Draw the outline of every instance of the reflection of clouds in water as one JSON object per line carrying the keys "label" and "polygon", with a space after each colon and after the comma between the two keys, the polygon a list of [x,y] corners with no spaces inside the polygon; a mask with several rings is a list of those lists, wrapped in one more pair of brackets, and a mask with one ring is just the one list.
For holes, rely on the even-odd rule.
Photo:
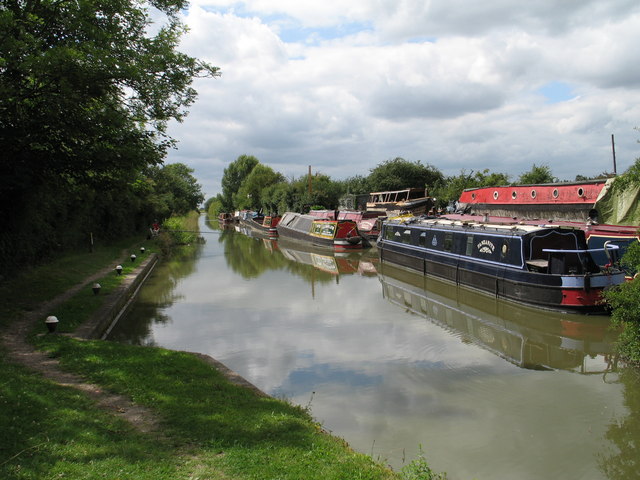
{"label": "reflection of clouds in water", "polygon": [[[310,403],[312,413],[327,429],[345,438],[355,449],[381,457],[397,467],[416,456],[419,444],[423,446],[433,469],[449,471],[449,478],[533,479],[570,477],[588,479],[602,479],[595,463],[597,454],[603,451],[604,434],[614,415],[626,414],[621,402],[622,385],[607,385],[598,378],[563,372],[540,372],[521,369],[495,355],[383,298],[379,278],[342,274],[338,282],[310,283],[284,270],[269,270],[248,282],[229,270],[223,257],[205,253],[199,261],[196,274],[181,280],[174,293],[184,299],[158,312],[174,320],[164,325],[153,325],[152,336],[160,346],[207,353],[233,369],[264,390],[304,406]],[[206,248],[222,248],[210,241]]]}
{"label": "reflection of clouds in water", "polygon": [[[405,313],[382,298],[378,278],[341,277],[340,285],[326,284],[315,286],[315,300],[309,295],[310,285],[286,273],[269,272],[253,282],[251,299],[240,302],[227,300],[234,295],[235,283],[216,278],[215,295],[209,294],[209,303],[205,303],[206,293],[198,294],[196,304],[191,306],[192,290],[187,281],[182,284],[187,296],[185,301],[170,308],[169,315],[179,317],[181,324],[156,335],[157,342],[176,348],[203,351],[222,361],[267,391],[280,390],[290,372],[320,364],[333,365],[335,369],[350,370],[358,374],[377,375],[384,362],[395,361],[444,363],[450,366],[493,362],[492,355],[477,348],[462,344],[459,339],[418,317]],[[282,300],[281,292],[287,292],[287,300]],[[196,283],[201,293],[204,287]],[[193,338],[193,331],[198,332],[197,338]]]}

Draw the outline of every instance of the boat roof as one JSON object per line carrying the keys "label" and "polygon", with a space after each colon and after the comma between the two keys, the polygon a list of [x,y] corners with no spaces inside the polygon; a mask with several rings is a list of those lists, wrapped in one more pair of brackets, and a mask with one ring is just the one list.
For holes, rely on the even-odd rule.
{"label": "boat roof", "polygon": [[563,188],[584,185],[603,185],[607,183],[611,183],[610,179],[597,179],[593,180],[590,180],[567,182],[543,183],[535,184],[512,184],[488,186],[474,187],[463,189],[464,192],[471,191],[486,190],[490,190],[498,188],[525,188],[548,187]]}
{"label": "boat roof", "polygon": [[489,232],[507,235],[524,235],[540,231],[547,231],[551,229],[580,230],[576,227],[553,225],[508,224],[504,224],[478,221],[454,220],[443,218],[405,217],[397,217],[389,220],[385,223],[396,225],[416,225],[429,228],[433,228],[442,227],[451,229],[468,230],[481,230],[484,232]]}

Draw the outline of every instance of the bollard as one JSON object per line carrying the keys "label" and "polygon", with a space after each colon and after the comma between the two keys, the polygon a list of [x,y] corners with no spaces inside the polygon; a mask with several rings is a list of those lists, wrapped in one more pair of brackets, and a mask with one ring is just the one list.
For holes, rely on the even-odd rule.
{"label": "bollard", "polygon": [[45,321],[45,325],[47,326],[49,334],[50,333],[54,333],[56,329],[59,322],[56,316],[48,316]]}

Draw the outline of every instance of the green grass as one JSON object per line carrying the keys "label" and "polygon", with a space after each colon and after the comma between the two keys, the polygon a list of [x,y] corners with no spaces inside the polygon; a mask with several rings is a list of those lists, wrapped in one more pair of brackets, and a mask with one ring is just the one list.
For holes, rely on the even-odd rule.
{"label": "green grass", "polygon": [[186,353],[156,348],[123,345],[102,341],[81,342],[61,336],[42,336],[39,341],[41,346],[60,359],[65,367],[112,391],[127,395],[137,403],[151,408],[162,418],[163,430],[178,445],[197,445],[199,460],[236,478],[325,479],[355,478],[372,479],[398,478],[393,473],[367,456],[353,452],[343,441],[324,433],[303,409],[279,400],[259,396],[250,390],[231,384],[218,372],[196,357]]}
{"label": "green grass", "polygon": [[145,435],[137,433],[125,422],[96,408],[84,395],[72,389],[55,385],[18,366],[2,361],[0,365],[0,409],[2,413],[0,417],[0,478],[7,480],[17,479],[34,480],[63,478],[79,479],[119,478],[126,479],[173,480],[181,466],[180,461],[165,461],[172,456],[172,446]]}
{"label": "green grass", "polygon": [[[110,391],[122,394],[155,412],[162,425],[162,435],[138,433],[127,423],[97,408],[85,395],[74,389],[57,385],[9,361],[4,350],[0,351],[0,478],[9,480],[98,479],[174,480],[179,479],[373,479],[398,479],[403,477],[368,457],[352,451],[344,441],[323,432],[304,409],[276,399],[262,397],[245,388],[233,385],[217,371],[193,355],[159,348],[132,346],[102,341],[79,341],[63,335],[31,335],[31,341],[61,362],[63,367]],[[156,240],[141,242],[137,239],[127,239],[117,245],[97,249],[92,253],[72,254],[46,265],[26,271],[0,286],[0,326],[10,328],[11,320],[63,292],[104,267],[114,267],[123,251],[138,253],[141,244],[150,252],[160,248]],[[52,312],[61,319],[60,331],[71,331],[103,304],[105,296],[123,279],[110,269],[98,282],[103,286],[100,295],[95,296],[89,285]],[[125,273],[135,265],[124,262]],[[44,331],[39,323],[33,332]],[[432,478],[415,475],[409,478]]]}

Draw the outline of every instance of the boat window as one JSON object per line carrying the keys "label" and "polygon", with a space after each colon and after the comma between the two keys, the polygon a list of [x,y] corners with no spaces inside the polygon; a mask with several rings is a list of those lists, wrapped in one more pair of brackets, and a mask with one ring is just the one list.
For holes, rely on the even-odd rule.
{"label": "boat window", "polygon": [[583,188],[579,188],[577,192],[578,196],[580,197],[584,196],[584,192]]}
{"label": "boat window", "polygon": [[392,239],[399,241],[401,240],[401,232],[398,230],[396,230],[393,236],[395,237]]}
{"label": "boat window", "polygon": [[498,191],[494,191],[493,194],[494,201],[495,200],[497,200],[499,196],[499,195]]}
{"label": "boat window", "polygon": [[503,242],[503,244],[501,250],[501,257],[503,261],[507,256],[509,249],[508,241],[506,238]]}
{"label": "boat window", "polygon": [[531,190],[531,198],[534,199],[535,199],[537,194],[536,190]]}
{"label": "boat window", "polygon": [[407,229],[403,231],[402,238],[403,243],[411,244],[411,230],[409,229]]}
{"label": "boat window", "polygon": [[384,238],[388,240],[393,240],[394,238],[394,232],[393,228],[389,226],[385,226],[384,229]]}
{"label": "boat window", "polygon": [[517,192],[515,191],[513,191],[511,197],[512,195],[512,199],[516,199],[517,195]]}
{"label": "boat window", "polygon": [[468,235],[467,237],[466,250],[465,255],[468,256],[472,256],[473,253],[474,241],[473,235]]}
{"label": "boat window", "polygon": [[424,247],[426,247],[426,232],[422,232],[419,237],[419,246]]}
{"label": "boat window", "polygon": [[444,250],[449,252],[452,250],[453,244],[453,233],[451,232],[447,232],[445,233],[444,244]]}
{"label": "boat window", "polygon": [[558,198],[559,194],[559,193],[558,189],[554,189],[552,193],[553,197],[554,198]]}

